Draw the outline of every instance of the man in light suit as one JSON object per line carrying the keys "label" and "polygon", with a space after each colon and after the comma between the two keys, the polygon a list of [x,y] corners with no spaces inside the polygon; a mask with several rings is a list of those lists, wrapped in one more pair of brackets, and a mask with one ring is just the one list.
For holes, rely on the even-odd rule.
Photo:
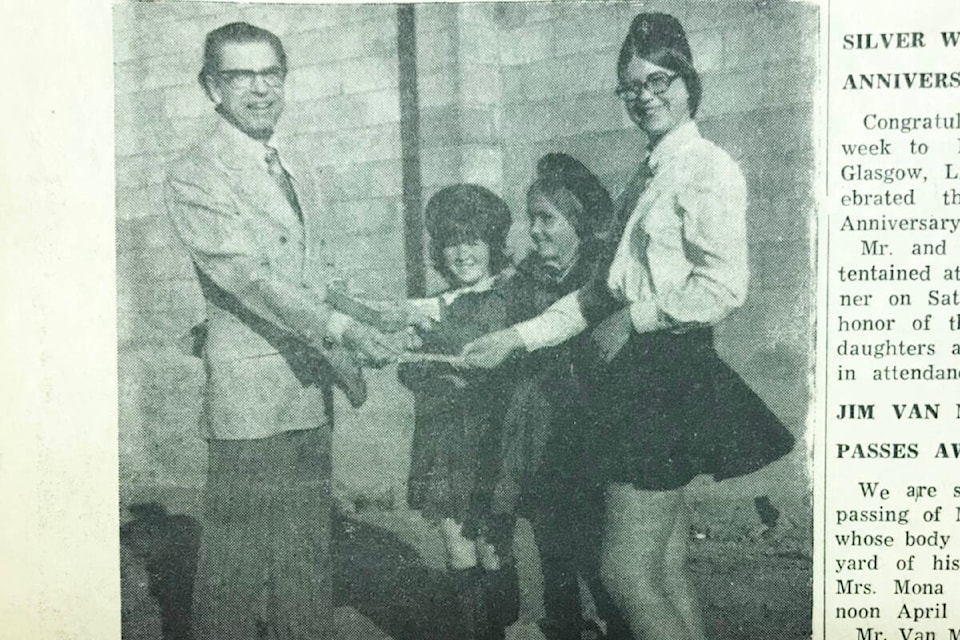
{"label": "man in light suit", "polygon": [[398,337],[385,335],[333,310],[324,302],[324,287],[328,274],[324,246],[322,212],[308,172],[272,141],[274,129],[283,109],[287,63],[283,45],[273,33],[245,23],[232,23],[207,34],[200,83],[221,117],[216,129],[170,168],[165,200],[173,228],[192,259],[207,304],[208,330],[203,352],[207,380],[204,399],[205,428],[209,446],[209,467],[205,490],[203,528],[194,598],[195,632],[199,640],[242,640],[266,637],[288,640],[323,640],[331,637],[331,579],[329,546],[330,492],[330,384],[340,360],[334,346],[343,345],[376,366],[389,361],[402,346]]}

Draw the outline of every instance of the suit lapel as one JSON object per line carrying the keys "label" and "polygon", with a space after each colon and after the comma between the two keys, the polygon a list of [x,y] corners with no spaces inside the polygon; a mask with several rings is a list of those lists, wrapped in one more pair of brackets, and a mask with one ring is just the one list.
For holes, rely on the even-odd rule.
{"label": "suit lapel", "polygon": [[265,163],[266,151],[262,144],[247,138],[225,121],[221,121],[217,131],[213,137],[218,156],[227,168],[237,176],[238,192],[248,204],[248,212],[252,215],[267,215],[273,223],[280,225],[295,238],[301,233],[302,229],[295,212],[288,202],[282,188],[268,171]]}
{"label": "suit lapel", "polygon": [[331,248],[326,242],[329,235],[327,210],[324,205],[323,194],[329,192],[324,187],[326,174],[312,170],[299,146],[288,144],[281,149],[281,158],[289,174],[301,206],[303,217],[303,225],[305,252],[305,267],[304,280],[319,286],[325,286],[329,270],[333,262]]}

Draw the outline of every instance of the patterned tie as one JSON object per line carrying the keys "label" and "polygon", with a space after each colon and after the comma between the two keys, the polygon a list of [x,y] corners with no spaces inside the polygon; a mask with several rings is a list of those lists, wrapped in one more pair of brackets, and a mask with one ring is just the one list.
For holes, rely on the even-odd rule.
{"label": "patterned tie", "polygon": [[289,204],[296,214],[299,221],[303,223],[303,215],[290,176],[281,163],[277,149],[267,146],[265,159],[267,164],[269,173],[273,176],[279,186],[284,193]]}

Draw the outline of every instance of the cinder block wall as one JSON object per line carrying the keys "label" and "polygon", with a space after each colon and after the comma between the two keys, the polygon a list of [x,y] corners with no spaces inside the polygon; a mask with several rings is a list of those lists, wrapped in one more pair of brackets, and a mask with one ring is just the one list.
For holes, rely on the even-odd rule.
{"label": "cinder block wall", "polygon": [[[195,81],[203,35],[213,27],[240,18],[276,31],[287,45],[292,67],[281,137],[307,151],[329,186],[340,272],[362,288],[390,295],[403,295],[404,275],[395,7],[389,6],[253,6],[183,3],[137,3],[116,8],[118,287],[120,334],[121,481],[131,498],[165,485],[198,486],[202,480],[204,448],[196,433],[202,376],[198,362],[177,352],[175,341],[203,312],[193,273],[165,227],[160,190],[165,165],[211,122],[210,107]],[[617,49],[639,5],[597,2],[588,7],[581,3],[424,4],[416,6],[423,202],[440,187],[458,181],[477,181],[504,195],[515,214],[511,245],[518,258],[527,248],[523,197],[539,155],[561,149],[585,161],[616,194],[643,153],[644,140],[613,95]],[[812,207],[812,103],[818,18],[815,7],[790,2],[651,2],[641,8],[674,13],[685,25],[705,89],[699,119],[703,133],[736,157],[749,183],[752,281],[749,303],[720,327],[719,349],[803,441],[811,337],[809,224]],[[412,425],[409,403],[390,369],[370,374],[372,397],[359,413],[340,406],[334,447],[339,485],[347,495],[392,500],[402,497]],[[699,518],[716,529],[742,529],[755,520],[749,498],[768,493],[802,529],[809,527],[810,511],[803,477],[806,460],[802,444],[788,459],[747,479],[700,486],[693,496]],[[437,290],[443,282],[431,272],[428,285]]]}

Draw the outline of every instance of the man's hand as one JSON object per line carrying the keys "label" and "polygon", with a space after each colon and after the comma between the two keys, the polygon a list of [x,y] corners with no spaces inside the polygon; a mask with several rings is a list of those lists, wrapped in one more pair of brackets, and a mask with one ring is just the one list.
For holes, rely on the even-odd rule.
{"label": "man's hand", "polygon": [[461,354],[468,367],[484,369],[492,369],[499,366],[516,351],[522,350],[525,346],[518,332],[511,327],[482,337],[466,345]]}
{"label": "man's hand", "polygon": [[366,363],[378,368],[383,366],[396,359],[399,354],[404,350],[406,339],[405,333],[384,334],[368,326],[352,320],[343,333],[342,340],[344,346],[360,355]]}

